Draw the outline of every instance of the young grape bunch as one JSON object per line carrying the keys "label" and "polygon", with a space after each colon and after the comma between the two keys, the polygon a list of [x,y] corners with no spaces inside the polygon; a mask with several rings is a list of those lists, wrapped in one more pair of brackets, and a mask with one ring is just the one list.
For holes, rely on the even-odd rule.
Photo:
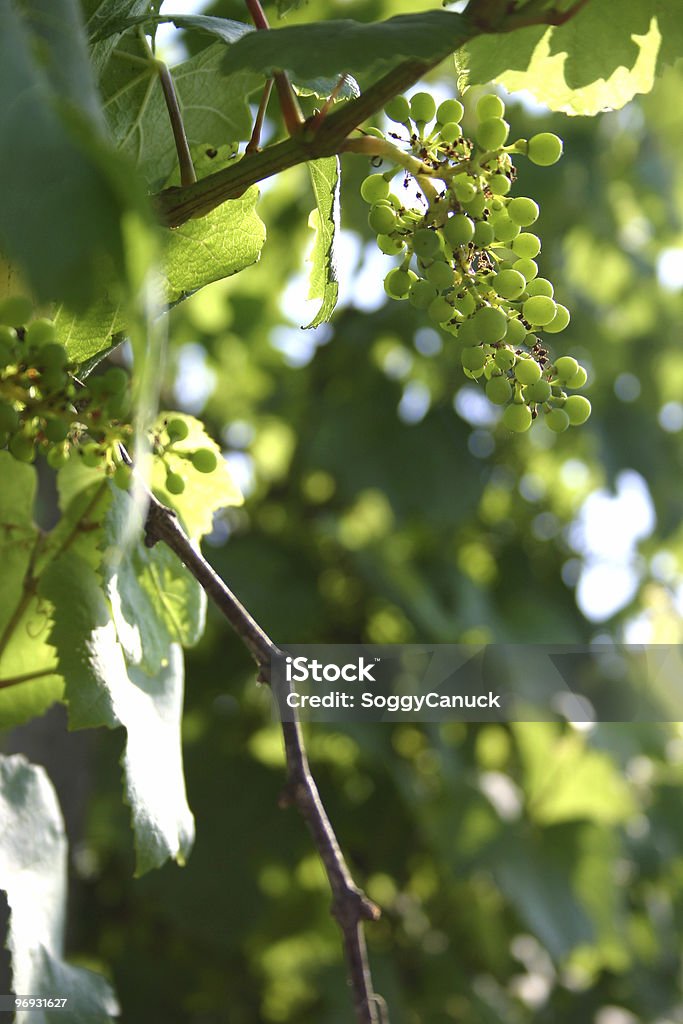
{"label": "young grape bunch", "polygon": [[[542,168],[556,163],[562,155],[562,140],[548,131],[510,143],[503,100],[496,94],[481,95],[475,107],[476,124],[472,139],[464,135],[461,125],[465,111],[459,100],[447,99],[437,107],[429,93],[419,92],[410,99],[395,97],[384,110],[394,124],[382,152],[396,158],[386,172],[373,171],[361,185],[361,196],[370,206],[368,221],[382,252],[400,258],[399,264],[389,271],[383,284],[388,295],[424,311],[431,322],[458,340],[463,371],[468,378],[482,381],[490,401],[503,407],[502,424],[513,432],[524,432],[542,412],[547,426],[556,433],[585,422],[592,410],[586,397],[566,394],[584,387],[587,373],[571,356],[552,357],[543,336],[561,333],[571,321],[568,309],[556,300],[552,283],[539,275],[540,238],[531,230],[540,215],[539,205],[530,197],[511,195],[516,176],[513,155],[523,155]],[[412,175],[425,198],[421,209],[407,207],[390,187],[395,175]],[[390,140],[405,143],[402,150]]]}

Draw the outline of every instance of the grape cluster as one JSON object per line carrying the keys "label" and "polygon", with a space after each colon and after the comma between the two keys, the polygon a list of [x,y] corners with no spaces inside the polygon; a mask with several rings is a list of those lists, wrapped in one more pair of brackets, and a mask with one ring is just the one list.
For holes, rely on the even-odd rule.
{"label": "grape cluster", "polygon": [[[112,367],[82,383],[75,375],[76,368],[63,345],[57,341],[55,324],[49,319],[34,316],[30,299],[16,295],[0,300],[0,448],[6,447],[18,462],[31,463],[41,453],[53,469],[60,469],[74,454],[88,467],[102,467],[118,486],[127,490],[131,481],[131,469],[121,448],[131,441],[132,429],[127,420],[132,407],[129,376],[122,367]],[[211,473],[217,466],[216,454],[208,448],[179,452],[172,447],[189,434],[187,424],[179,418],[166,424],[166,438],[153,438],[154,454],[163,459],[170,448],[181,458],[188,458],[198,472]],[[180,494],[185,486],[183,476],[169,471],[167,477],[168,492]]]}
{"label": "grape cluster", "polygon": [[[390,132],[390,138],[408,144],[402,152],[392,143],[382,153],[396,152],[396,162],[386,173],[372,173],[362,182],[361,195],[370,206],[368,221],[382,253],[402,256],[402,262],[388,273],[383,284],[389,297],[407,300],[461,343],[461,360],[465,376],[484,382],[487,398],[503,407],[503,424],[514,432],[526,431],[541,410],[550,429],[557,432],[586,422],[592,407],[582,395],[566,395],[586,384],[586,371],[569,355],[553,360],[540,335],[560,333],[570,322],[569,310],[555,300],[553,284],[539,275],[536,259],[541,249],[540,238],[529,230],[540,214],[533,198],[509,196],[516,174],[511,155],[523,154],[539,166],[551,166],[562,156],[562,141],[547,131],[508,145],[509,128],[502,99],[493,93],[482,96],[476,106],[477,126],[472,140],[464,135],[461,126],[465,111],[458,99],[448,99],[437,107],[431,95],[422,91],[411,98],[395,97],[384,110],[389,119],[402,126],[408,136]],[[399,173],[414,177],[424,198],[421,208],[407,207],[391,189],[392,178]]]}
{"label": "grape cluster", "polygon": [[154,438],[154,452],[163,461],[166,471],[165,487],[170,494],[178,495],[184,492],[186,485],[186,481],[184,475],[171,467],[166,457],[171,450],[175,458],[185,459],[200,473],[210,474],[217,468],[218,460],[214,451],[206,446],[191,450],[178,449],[176,445],[188,438],[189,430],[186,421],[178,417],[174,417],[165,421],[163,432]]}

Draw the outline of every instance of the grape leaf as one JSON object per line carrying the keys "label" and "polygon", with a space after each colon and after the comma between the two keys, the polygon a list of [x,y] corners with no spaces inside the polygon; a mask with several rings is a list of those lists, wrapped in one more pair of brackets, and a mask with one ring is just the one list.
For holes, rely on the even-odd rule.
{"label": "grape leaf", "polygon": [[98,76],[106,65],[124,30],[115,28],[109,32],[108,26],[140,15],[149,10],[149,0],[102,0],[102,2],[88,3],[86,27],[91,44],[91,61]]}
{"label": "grape leaf", "polygon": [[[156,69],[139,37],[125,36],[114,51],[102,79],[103,102],[112,137],[120,150],[132,159],[151,188],[159,188],[171,174],[178,161],[171,128]],[[263,82],[261,76],[246,72],[227,77],[221,73],[221,63],[225,50],[223,43],[215,43],[173,68],[173,77],[188,140],[191,145],[219,146],[226,143],[250,138],[252,124],[247,96]]]}
{"label": "grape leaf", "polygon": [[8,945],[12,960],[12,986],[15,993],[65,997],[68,1010],[34,1010],[22,1016],[33,1024],[53,1024],[63,1018],[93,1024],[104,1024],[120,1013],[114,994],[105,979],[91,971],[70,965],[63,960],[67,893],[67,842],[57,797],[43,768],[29,764],[23,756],[0,757],[0,819],[3,825],[0,835],[0,885],[6,893],[10,911]]}
{"label": "grape leaf", "polygon": [[97,42],[115,33],[119,34],[136,25],[143,23],[153,25],[170,22],[180,29],[196,29],[209,34],[228,44],[234,43],[245,34],[255,31],[254,26],[243,22],[215,16],[196,14],[181,14],[153,15],[141,13],[141,16],[125,16],[110,19],[95,30],[91,36],[92,42]]}
{"label": "grape leaf", "polygon": [[[6,156],[0,163],[0,191],[13,199],[0,208],[0,247],[11,261],[16,262],[40,300],[66,299],[78,308],[84,308],[106,281],[114,288],[127,288],[128,270],[124,253],[123,220],[134,217],[144,224],[149,221],[148,206],[142,194],[100,130],[99,119],[92,113],[98,103],[81,32],[64,31],[60,26],[79,25],[76,0],[57,0],[49,6],[49,20],[38,18],[40,39],[30,20],[28,6],[5,5],[0,43],[0,92],[4,98],[0,114],[0,149]],[[36,11],[44,11],[42,2]]]}
{"label": "grape leaf", "polygon": [[183,670],[182,651],[178,644],[170,644],[160,672],[148,676],[141,668],[127,662],[99,578],[91,565],[72,550],[53,562],[41,579],[41,591],[55,606],[52,642],[57,650],[60,669],[65,679],[71,726],[77,728],[105,725],[111,729],[123,724],[128,735],[123,759],[126,799],[130,806],[136,847],[137,875],[159,866],[170,857],[183,864],[193,844],[194,822],[187,803],[183,775],[180,737],[183,691]]}
{"label": "grape leaf", "polygon": [[55,320],[58,341],[67,349],[70,359],[78,363],[82,373],[84,367],[89,371],[106,353],[118,343],[124,340],[123,332],[125,321],[120,304],[113,304],[106,298],[102,298],[83,314],[77,314],[63,306],[56,313]]}
{"label": "grape leaf", "polygon": [[[0,563],[2,567],[2,600],[0,604],[0,729],[8,728],[41,714],[62,695],[63,682],[56,672],[56,654],[48,641],[50,626],[50,610],[36,595],[32,570],[41,539],[32,519],[37,474],[33,467],[17,462],[7,451],[0,451],[0,477],[4,485],[0,489]],[[28,676],[25,682],[10,684],[10,680]]]}
{"label": "grape leaf", "polygon": [[356,70],[367,72],[381,65],[395,64],[404,59],[412,58],[431,63],[457,49],[472,35],[473,29],[466,17],[452,12],[434,10],[422,13],[395,16],[382,22],[362,23],[346,19],[277,28],[267,32],[256,32],[244,36],[227,49],[223,62],[224,69],[231,73],[242,70],[258,71],[268,76],[275,70],[287,70],[304,79]]}
{"label": "grape leaf", "polygon": [[328,98],[334,91],[336,97],[353,99],[360,95],[360,88],[353,76],[345,74],[340,86],[340,77],[321,77],[304,80],[292,80],[292,85],[296,93],[303,96],[312,95],[321,98]]}
{"label": "grape leaf", "polygon": [[680,55],[683,38],[680,16],[661,3],[656,8],[656,15],[650,0],[625,0],[619,6],[619,17],[615,20],[612,0],[593,0],[564,25],[553,28],[532,27],[515,31],[513,47],[508,36],[484,35],[470,41],[456,58],[460,88],[495,80],[511,91],[524,89],[552,109],[572,114],[591,115],[605,109],[619,109],[636,94],[649,92],[662,66]]}
{"label": "grape leaf", "polygon": [[[183,494],[177,495],[169,493],[165,487],[166,471],[157,459],[153,462],[151,476],[152,488],[162,502],[176,511],[191,539],[198,540],[212,529],[214,514],[222,508],[241,504],[243,499],[230,474],[219,447],[205,432],[203,424],[190,415],[163,412],[159,416],[155,429],[163,435],[164,422],[171,416],[175,419],[182,419],[188,426],[188,436],[183,440],[175,443],[166,456],[166,460],[170,469],[181,474],[188,482]],[[178,456],[178,452],[189,452],[202,447],[210,448],[217,456],[218,464],[213,473],[203,474],[196,471],[188,460]]]}
{"label": "grape leaf", "polygon": [[339,225],[340,166],[338,156],[307,163],[318,207],[310,215],[309,224],[316,232],[310,259],[312,265],[309,294],[309,299],[321,299],[322,303],[315,317],[306,327],[313,328],[329,320],[336,305],[338,294],[338,280],[335,253],[335,238]]}

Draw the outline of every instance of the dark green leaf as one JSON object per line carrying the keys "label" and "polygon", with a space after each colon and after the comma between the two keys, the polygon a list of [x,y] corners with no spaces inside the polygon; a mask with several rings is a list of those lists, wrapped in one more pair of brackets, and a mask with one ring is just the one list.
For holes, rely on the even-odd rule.
{"label": "dark green leaf", "polygon": [[171,23],[180,29],[194,29],[202,31],[220,39],[225,43],[234,43],[244,35],[254,31],[254,27],[246,23],[220,17],[195,14],[188,15],[174,14],[151,16],[143,13],[141,16],[112,19],[100,27],[92,37],[94,43],[114,33],[120,33],[135,25],[143,23],[154,25],[162,23]]}

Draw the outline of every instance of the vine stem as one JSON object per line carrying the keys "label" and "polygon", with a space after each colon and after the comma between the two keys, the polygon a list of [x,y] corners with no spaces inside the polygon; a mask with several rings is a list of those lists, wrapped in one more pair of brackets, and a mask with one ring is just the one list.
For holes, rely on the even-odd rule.
{"label": "vine stem", "polygon": [[[300,722],[296,719],[281,723],[287,770],[287,784],[280,802],[282,806],[294,805],[305,820],[325,869],[332,895],[331,912],[340,928],[356,1017],[358,1024],[389,1024],[383,1010],[383,1001],[373,990],[363,926],[363,921],[379,919],[380,911],[354,882],[321,799],[309,765]],[[241,639],[257,665],[259,681],[270,683],[271,659],[283,654],[185,534],[173,512],[149,494],[149,503],[145,526],[145,541],[149,548],[162,541],[176,554]]]}

